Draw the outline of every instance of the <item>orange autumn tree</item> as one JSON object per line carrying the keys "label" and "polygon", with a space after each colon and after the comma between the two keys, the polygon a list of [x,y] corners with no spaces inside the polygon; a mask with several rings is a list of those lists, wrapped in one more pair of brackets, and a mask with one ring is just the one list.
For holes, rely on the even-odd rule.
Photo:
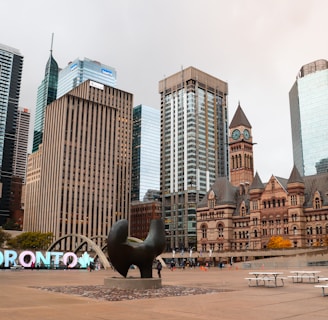
{"label": "orange autumn tree", "polygon": [[280,236],[272,236],[269,241],[267,245],[267,248],[270,249],[277,249],[286,248],[290,248],[292,245],[291,241]]}

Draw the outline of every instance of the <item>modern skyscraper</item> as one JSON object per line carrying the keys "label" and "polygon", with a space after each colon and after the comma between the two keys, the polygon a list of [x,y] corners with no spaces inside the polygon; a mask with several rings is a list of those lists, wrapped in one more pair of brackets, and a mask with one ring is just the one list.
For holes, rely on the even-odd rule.
{"label": "modern skyscraper", "polygon": [[292,133],[293,153],[294,162],[298,170],[302,176],[312,175],[318,173],[328,172],[328,125],[328,61],[324,60],[318,60],[302,66],[299,72],[296,80],[289,93],[290,109]]}
{"label": "modern skyscraper", "polygon": [[226,82],[220,80],[193,67],[189,67],[159,82],[159,91],[161,98],[161,172],[160,179],[163,211],[162,215],[165,219],[165,225],[167,237],[167,250],[176,249],[184,249],[196,247],[196,205],[205,195],[218,176],[229,176],[228,137],[228,113],[227,104],[228,86]]}
{"label": "modern skyscraper", "polygon": [[83,59],[77,59],[70,63],[64,68],[59,72],[58,85],[57,98],[62,96],[85,81],[90,80],[109,86],[116,87],[116,73],[115,69],[109,66],[103,64],[99,62],[85,58]]}
{"label": "modern skyscraper", "polygon": [[132,154],[132,180],[131,184],[132,189],[131,198],[132,201],[142,201],[144,197],[149,189],[160,190],[160,110],[143,105],[138,105],[133,110],[133,131]]}
{"label": "modern skyscraper", "polygon": [[23,65],[23,57],[18,50],[2,44],[0,44],[0,184],[2,184],[2,193],[0,196],[0,225],[2,225],[10,215],[10,200],[11,184],[13,173],[13,165],[15,142],[17,123],[17,118],[19,99]]}
{"label": "modern skyscraper", "polygon": [[53,37],[52,40],[50,53],[50,56],[47,62],[45,70],[45,75],[38,89],[36,107],[36,111],[34,125],[34,130],[33,145],[32,152],[38,151],[40,143],[42,143],[43,137],[44,117],[46,106],[56,99],[57,94],[58,76],[58,65],[53,57],[52,53],[52,49]]}
{"label": "modern skyscraper", "polygon": [[13,165],[13,175],[22,179],[22,182],[25,183],[26,171],[27,165],[28,143],[30,116],[29,110],[25,108],[23,109],[18,109],[17,126],[15,142],[14,156]]}
{"label": "modern skyscraper", "polygon": [[[120,219],[128,219],[130,210],[131,184],[132,116],[133,97],[130,93],[92,81],[86,81],[46,107],[43,146],[37,153],[42,156],[29,158],[29,168],[26,191],[24,230],[30,231],[53,232],[56,239],[69,234],[79,234],[91,238],[95,236],[107,236],[112,224]],[[62,242],[61,248],[67,250],[75,249],[77,242],[73,239],[67,239]],[[29,176],[33,176],[39,179],[38,185]],[[94,240],[99,245],[102,239]]]}

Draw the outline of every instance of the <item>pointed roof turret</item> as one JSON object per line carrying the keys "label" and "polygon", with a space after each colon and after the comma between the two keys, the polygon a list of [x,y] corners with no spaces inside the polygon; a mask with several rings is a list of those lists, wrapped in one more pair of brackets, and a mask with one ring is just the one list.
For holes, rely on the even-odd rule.
{"label": "pointed roof turret", "polygon": [[243,126],[248,128],[252,128],[252,127],[247,118],[239,103],[236,111],[234,115],[230,124],[229,128],[235,128],[233,127]]}
{"label": "pointed roof turret", "polygon": [[236,196],[236,192],[237,188],[233,187],[226,177],[218,177],[207,194],[201,201],[198,205],[198,207],[203,207],[207,206],[208,196],[210,193],[215,194],[216,198],[216,203],[221,205],[226,204],[234,204],[236,200],[235,198]]}
{"label": "pointed roof turret", "polygon": [[287,184],[294,183],[303,183],[304,185],[304,181],[299,172],[295,164],[294,165],[294,166],[291,173],[289,178],[287,182]]}
{"label": "pointed roof turret", "polygon": [[265,187],[260,178],[258,172],[256,172],[255,176],[252,183],[250,187],[250,189],[264,189]]}

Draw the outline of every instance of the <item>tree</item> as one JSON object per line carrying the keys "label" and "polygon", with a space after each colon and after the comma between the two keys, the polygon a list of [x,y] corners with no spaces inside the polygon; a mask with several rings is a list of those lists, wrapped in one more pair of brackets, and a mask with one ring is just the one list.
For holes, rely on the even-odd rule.
{"label": "tree", "polygon": [[52,242],[53,240],[53,234],[50,232],[46,233],[36,232],[25,232],[11,239],[7,242],[10,246],[17,249],[21,249],[25,250],[26,249],[43,250],[47,249]]}
{"label": "tree", "polygon": [[270,249],[277,249],[286,248],[290,248],[292,245],[291,241],[280,236],[272,236],[269,241],[267,245],[267,248]]}
{"label": "tree", "polygon": [[11,235],[7,232],[5,232],[1,227],[0,229],[0,247],[2,247],[4,243],[10,239],[11,237]]}

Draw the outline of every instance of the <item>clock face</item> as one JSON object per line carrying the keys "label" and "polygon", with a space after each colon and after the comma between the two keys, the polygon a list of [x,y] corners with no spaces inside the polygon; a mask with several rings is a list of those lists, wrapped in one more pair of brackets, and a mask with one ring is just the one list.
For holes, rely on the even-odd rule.
{"label": "clock face", "polygon": [[250,138],[250,134],[248,130],[246,128],[243,133],[245,139],[248,140]]}
{"label": "clock face", "polygon": [[240,135],[240,131],[237,129],[235,129],[232,133],[232,138],[235,140],[239,139]]}

